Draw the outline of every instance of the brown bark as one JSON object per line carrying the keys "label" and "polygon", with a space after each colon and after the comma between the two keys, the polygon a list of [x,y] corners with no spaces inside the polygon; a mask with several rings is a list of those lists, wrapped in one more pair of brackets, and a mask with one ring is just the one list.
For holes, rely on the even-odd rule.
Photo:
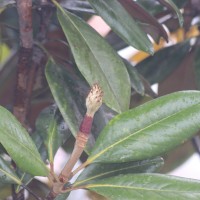
{"label": "brown bark", "polygon": [[29,71],[31,64],[32,52],[33,42],[32,15],[32,0],[18,0],[16,2],[17,4],[17,8],[19,19],[20,44],[20,50],[17,68],[16,90],[14,104],[13,113],[22,124],[22,125],[26,127],[26,120],[27,112],[25,108],[26,101],[27,97],[27,83]]}
{"label": "brown bark", "polygon": [[[29,128],[27,119],[30,111],[31,98],[36,76],[38,68],[44,68],[47,57],[46,55],[38,46],[34,45],[33,39],[32,16],[32,0],[16,0],[19,20],[20,45],[17,69],[16,87],[14,103],[13,112],[16,117],[21,123],[25,128]],[[47,6],[47,9],[44,5],[44,7],[41,11],[41,24],[39,33],[36,39],[41,42],[45,40],[47,31],[47,27],[49,23],[52,13],[51,7]],[[17,194],[13,193],[13,199],[18,200],[24,200],[23,189]]]}

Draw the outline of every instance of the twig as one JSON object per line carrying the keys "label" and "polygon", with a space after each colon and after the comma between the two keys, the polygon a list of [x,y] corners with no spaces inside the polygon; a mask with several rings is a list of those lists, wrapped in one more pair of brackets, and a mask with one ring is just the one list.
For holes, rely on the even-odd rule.
{"label": "twig", "polygon": [[[38,69],[44,66],[47,59],[46,55],[37,45],[33,46],[33,40],[32,17],[32,0],[16,0],[19,19],[20,46],[19,54],[19,58],[17,68],[17,73],[16,90],[13,111],[13,113],[25,128],[29,129],[29,126],[27,124],[27,119],[30,112],[30,107],[31,99],[33,88],[35,81],[35,79]],[[41,21],[39,34],[37,35],[36,39],[41,42],[46,39],[47,30],[52,14],[52,9],[48,5],[47,7],[43,6],[41,10]],[[19,200],[18,198],[14,198],[15,200]],[[20,196],[20,200],[22,199]]]}
{"label": "twig", "polygon": [[16,90],[14,106],[13,111],[14,114],[21,123],[26,127],[26,118],[27,112],[25,108],[26,91],[27,85],[28,70],[31,64],[32,53],[33,41],[32,19],[32,0],[18,0],[16,1],[17,5],[17,9],[19,18],[19,22],[20,42],[21,40],[19,57],[17,69],[17,75]]}
{"label": "twig", "polygon": [[[17,68],[17,76],[16,83],[15,98],[14,103],[13,112],[16,117],[21,123],[24,127],[28,127],[26,125],[26,112],[27,112],[25,108],[26,90],[27,84],[28,70],[31,63],[32,51],[33,42],[32,17],[32,0],[18,0],[16,1],[17,5],[17,10],[19,18],[19,24],[20,42],[20,46],[18,63]],[[18,200],[24,200],[24,191],[22,190],[17,194],[13,193],[13,199]]]}
{"label": "twig", "polygon": [[59,180],[64,183],[68,182],[69,181],[71,177],[71,173],[74,166],[78,160],[82,153],[88,140],[91,129],[92,124],[94,115],[99,108],[102,104],[102,96],[103,94],[101,89],[96,83],[91,89],[91,90],[86,99],[86,103],[87,111],[83,120],[76,138],[75,146],[70,158],[59,176]]}
{"label": "twig", "polygon": [[94,84],[91,89],[86,99],[86,103],[87,111],[83,120],[80,126],[79,131],[77,135],[75,145],[72,153],[70,158],[58,177],[60,179],[59,180],[53,183],[53,187],[47,198],[48,200],[53,199],[59,194],[63,192],[64,188],[64,186],[72,177],[72,170],[74,166],[82,154],[88,140],[91,129],[92,124],[94,115],[99,108],[102,104],[102,99],[103,93],[101,89],[98,85],[99,84]]}

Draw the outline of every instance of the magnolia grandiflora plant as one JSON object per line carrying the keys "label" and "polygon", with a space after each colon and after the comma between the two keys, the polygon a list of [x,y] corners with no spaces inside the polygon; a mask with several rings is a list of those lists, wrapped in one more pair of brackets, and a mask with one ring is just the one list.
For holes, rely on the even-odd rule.
{"label": "magnolia grandiflora plant", "polygon": [[[144,60],[135,67],[127,60],[121,59],[117,52],[128,45],[132,46],[141,51],[153,54],[153,44],[148,35],[157,43],[161,37],[168,41],[168,35],[165,29],[159,22],[163,22],[170,32],[179,31],[179,27],[184,25],[186,32],[194,22],[198,27],[199,1],[175,0],[153,0],[149,1],[115,0],[70,0],[64,1],[34,0],[0,0],[2,43],[15,52],[3,66],[0,72],[0,104],[0,135],[0,200],[12,195],[15,200],[25,200],[24,188],[37,199],[60,200],[67,199],[71,191],[83,189],[97,193],[110,200],[156,200],[170,199],[185,200],[200,200],[200,181],[161,174],[159,170],[164,162],[161,156],[165,154],[192,137],[200,130],[200,91],[183,91],[171,94],[152,100],[155,96],[148,83],[162,83],[171,73],[176,80],[180,80],[175,74],[179,71],[180,62],[190,67],[189,58],[195,57],[196,74],[198,74],[199,58],[198,54],[199,38],[195,38],[196,42],[188,40],[179,44],[165,48]],[[112,29],[108,36],[104,38],[88,25],[87,20],[95,14],[100,15]],[[54,160],[57,150],[61,147],[71,155],[68,161],[63,156],[66,166],[57,173],[55,169],[57,164]],[[191,88],[191,83],[195,78],[189,73],[184,73],[185,77],[181,74],[181,79],[190,84],[180,90]],[[36,180],[36,176],[47,177],[51,185]],[[96,113],[96,110],[101,104],[101,97],[102,93],[99,87],[103,90],[103,104]],[[170,90],[176,88],[173,80],[166,84],[171,86]],[[73,168],[79,157],[82,163],[77,168]],[[92,89],[87,99],[85,109],[85,98],[91,85]],[[81,173],[76,180],[71,179],[77,172]],[[16,83],[12,80],[16,72]],[[11,108],[13,116],[6,108]],[[150,102],[143,102],[147,97]],[[4,194],[11,187],[12,191]],[[77,199],[85,199],[80,195]],[[91,106],[94,99],[95,107]],[[141,99],[135,101],[135,96]],[[32,199],[29,194],[28,199]]]}
{"label": "magnolia grandiflora plant", "polygon": [[[160,200],[169,198],[183,200],[187,199],[196,200],[200,198],[200,181],[153,173],[163,164],[163,160],[158,156],[172,149],[195,134],[200,128],[199,124],[200,116],[200,92],[196,91],[183,91],[168,95],[146,103],[136,108],[115,116],[105,127],[102,131],[90,153],[88,159],[80,165],[77,169],[73,170],[74,165],[80,157],[85,147],[88,140],[94,114],[98,110],[102,103],[102,97],[103,93],[98,84],[94,84],[91,89],[86,100],[87,111],[83,119],[76,137],[76,141],[71,156],[64,167],[60,174],[56,175],[54,171],[54,162],[49,156],[50,166],[49,170],[41,159],[40,155],[34,143],[26,131],[9,111],[0,106],[1,119],[0,124],[1,129],[0,134],[1,143],[23,174],[19,179],[19,172],[13,170],[6,161],[0,160],[0,169],[1,181],[18,185],[17,190],[20,191],[20,186],[27,189],[37,199],[66,199],[70,191],[81,189],[87,189],[98,193],[110,199],[139,199],[146,200],[147,198],[152,200],[156,199]],[[27,174],[34,176],[44,176],[48,177],[52,185],[49,194],[45,197],[39,197],[31,191],[27,185]],[[53,151],[56,133],[55,127],[50,127],[48,142],[49,150],[49,155],[55,155]],[[74,183],[70,182],[71,178],[82,169],[84,169]],[[28,175],[28,182],[32,179]]]}

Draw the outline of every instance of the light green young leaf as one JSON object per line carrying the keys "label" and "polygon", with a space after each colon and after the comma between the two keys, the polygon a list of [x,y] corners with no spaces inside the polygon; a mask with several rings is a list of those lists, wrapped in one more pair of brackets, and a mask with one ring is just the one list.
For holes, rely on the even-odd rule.
{"label": "light green young leaf", "polygon": [[175,177],[166,175],[154,174],[130,174],[126,175],[123,175],[101,180],[96,181],[92,184],[85,185],[85,188],[96,192],[112,200],[148,200],[167,200],[171,199],[176,200],[199,200],[200,196],[200,181],[196,180]]}
{"label": "light green young leaf", "polygon": [[200,130],[200,91],[183,91],[161,97],[146,103],[136,108],[123,113],[113,118],[103,130],[97,140],[93,150],[87,161],[87,165],[93,162],[103,162],[108,163],[134,161],[141,160],[161,155],[174,148],[191,137]]}
{"label": "light green young leaf", "polygon": [[77,65],[80,71],[83,75],[90,85],[97,83],[102,87],[104,94],[104,100],[107,105],[114,110],[120,113],[128,109],[130,101],[130,81],[128,73],[125,66],[123,62],[118,55],[106,41],[98,33],[82,20],[76,16],[68,12],[63,10],[58,4],[58,8],[57,13],[59,21],[67,38]]}
{"label": "light green young leaf", "polygon": [[186,41],[181,43],[167,47],[156,52],[153,57],[149,57],[140,62],[135,66],[139,73],[152,84],[157,83],[162,81],[171,74],[175,70],[179,67],[181,62],[183,62],[183,60],[188,54],[191,48],[190,41]]}
{"label": "light green young leaf", "polygon": [[0,183],[8,183],[13,184],[13,183],[21,185],[21,181],[20,180],[17,176],[13,169],[7,164],[9,163],[5,163],[7,162],[0,156]]}
{"label": "light green young leaf", "polygon": [[2,107],[0,107],[0,141],[11,157],[15,162],[19,168],[26,172],[36,176],[48,176],[49,171],[43,162],[37,149],[26,130],[25,130],[17,120],[9,111]]}

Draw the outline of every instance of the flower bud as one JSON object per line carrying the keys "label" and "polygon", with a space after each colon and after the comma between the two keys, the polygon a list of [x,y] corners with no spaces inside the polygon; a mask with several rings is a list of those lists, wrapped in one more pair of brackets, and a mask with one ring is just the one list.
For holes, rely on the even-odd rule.
{"label": "flower bud", "polygon": [[103,91],[102,90],[98,84],[94,84],[91,89],[86,99],[87,115],[93,117],[95,113],[100,107],[102,104]]}

